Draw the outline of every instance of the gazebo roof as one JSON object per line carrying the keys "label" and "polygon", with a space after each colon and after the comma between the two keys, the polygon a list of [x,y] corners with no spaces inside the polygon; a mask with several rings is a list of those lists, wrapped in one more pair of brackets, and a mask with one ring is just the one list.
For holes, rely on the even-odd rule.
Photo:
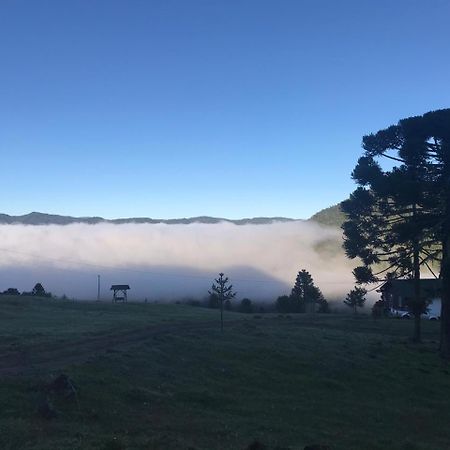
{"label": "gazebo roof", "polygon": [[110,290],[129,290],[130,288],[130,286],[128,285],[112,285]]}

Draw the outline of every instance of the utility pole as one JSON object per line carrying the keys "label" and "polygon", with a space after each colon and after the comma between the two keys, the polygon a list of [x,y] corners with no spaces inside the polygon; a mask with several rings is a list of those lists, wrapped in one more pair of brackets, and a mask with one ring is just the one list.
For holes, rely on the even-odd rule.
{"label": "utility pole", "polygon": [[100,299],[100,275],[97,275],[97,300],[99,303]]}

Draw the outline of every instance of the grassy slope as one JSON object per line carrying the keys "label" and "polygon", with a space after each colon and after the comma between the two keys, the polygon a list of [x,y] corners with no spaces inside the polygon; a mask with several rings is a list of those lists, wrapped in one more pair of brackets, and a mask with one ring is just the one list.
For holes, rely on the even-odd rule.
{"label": "grassy slope", "polygon": [[125,305],[108,303],[60,301],[56,300],[0,296],[0,303],[2,307],[0,316],[2,335],[0,342],[0,351],[31,344],[43,344],[47,342],[66,341],[74,342],[79,338],[99,335],[116,330],[124,331],[152,324],[158,324],[178,320],[207,319],[211,317],[211,311],[201,308],[195,308],[178,305],[154,304],[150,305],[144,304],[129,303]]}
{"label": "grassy slope", "polygon": [[[223,335],[216,329],[217,312],[192,307],[155,305],[115,305],[60,303],[48,301],[2,299],[1,330],[1,350],[45,347],[49,341],[59,340],[73,346],[89,337],[143,327],[151,323],[168,326],[166,331],[135,342],[131,348],[112,348],[85,363],[56,369],[51,372],[5,378],[0,385],[0,449],[188,449],[244,449],[255,437],[271,448],[281,447],[299,449],[310,443],[326,443],[336,450],[352,449],[433,450],[450,448],[448,425],[450,418],[450,367],[438,359],[434,351],[438,334],[438,323],[424,323],[426,343],[415,348],[404,338],[410,334],[412,325],[409,321],[389,320],[375,321],[365,317],[355,318],[344,316],[291,317],[227,315],[235,320],[229,322]],[[32,387],[41,381],[47,381],[63,369],[79,387],[78,402],[51,398],[61,413],[59,417],[49,422],[36,415],[37,391]],[[191,322],[195,328],[174,330],[180,322]]]}

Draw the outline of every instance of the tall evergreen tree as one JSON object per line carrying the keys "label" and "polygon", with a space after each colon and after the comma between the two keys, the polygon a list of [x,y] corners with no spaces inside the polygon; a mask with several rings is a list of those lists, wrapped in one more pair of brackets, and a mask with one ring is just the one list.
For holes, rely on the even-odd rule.
{"label": "tall evergreen tree", "polygon": [[295,284],[291,292],[290,298],[291,308],[291,312],[304,312],[307,310],[314,313],[316,304],[322,302],[324,299],[320,289],[316,286],[310,273],[303,269],[297,275]]}
{"label": "tall evergreen tree", "polygon": [[47,296],[47,294],[42,284],[37,282],[33,288],[32,293],[33,296],[38,296],[43,297]]}
{"label": "tall evergreen tree", "polygon": [[[430,242],[426,231],[429,220],[427,213],[427,202],[423,187],[426,182],[426,172],[416,167],[408,166],[395,167],[390,171],[383,171],[378,163],[370,156],[366,155],[359,159],[352,176],[359,185],[350,198],[342,203],[342,210],[347,214],[347,221],[343,223],[344,235],[344,249],[350,258],[360,258],[364,264],[353,271],[358,284],[382,281],[387,276],[397,278],[408,276],[414,279],[415,295],[410,307],[415,317],[414,340],[418,342],[421,338],[420,323],[420,315],[424,308],[424,301],[420,294],[420,264],[428,264],[430,257]],[[367,148],[366,140],[371,140],[370,145],[378,144],[385,137],[382,132],[378,139],[365,137],[363,141]]]}
{"label": "tall evergreen tree", "polygon": [[[398,165],[387,176],[393,181],[392,187],[399,188],[396,196],[391,188],[387,204],[398,208],[397,221],[384,229],[390,233],[389,227],[393,227],[397,234],[392,241],[392,251],[398,251],[399,262],[409,260],[410,264],[409,271],[405,269],[405,274],[409,273],[415,279],[415,295],[413,312],[416,309],[416,318],[423,305],[420,290],[420,266],[425,265],[433,272],[430,262],[434,260],[440,262],[440,276],[442,280],[441,341],[440,346],[441,355],[446,358],[450,358],[450,109],[429,112],[421,116],[403,119],[398,124],[363,138],[364,155],[369,161],[383,156]],[[370,279],[371,272],[363,268],[359,272]],[[409,184],[405,181],[409,178]]]}

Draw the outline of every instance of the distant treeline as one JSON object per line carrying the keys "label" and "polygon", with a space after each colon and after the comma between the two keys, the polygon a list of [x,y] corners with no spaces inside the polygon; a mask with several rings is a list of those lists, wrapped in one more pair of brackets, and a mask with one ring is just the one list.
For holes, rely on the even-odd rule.
{"label": "distant treeline", "polygon": [[51,298],[52,296],[51,292],[46,292],[46,291],[41,283],[36,283],[31,292],[23,291],[22,293],[16,288],[9,288],[4,291],[0,293],[0,295],[17,296],[27,296],[44,297]]}
{"label": "distant treeline", "polygon": [[[244,298],[239,301],[227,299],[223,303],[223,309],[229,311],[235,311],[243,313],[261,313],[268,312],[291,313],[312,313],[316,312],[321,313],[326,313],[330,312],[329,303],[324,297],[320,289],[316,286],[310,273],[303,269],[298,274],[290,295],[284,295],[279,297],[272,303],[257,303],[248,298]],[[201,301],[193,299],[183,302],[193,306],[207,307],[215,309],[220,309],[221,305],[221,301],[220,297],[214,293],[210,293],[209,297]]]}

